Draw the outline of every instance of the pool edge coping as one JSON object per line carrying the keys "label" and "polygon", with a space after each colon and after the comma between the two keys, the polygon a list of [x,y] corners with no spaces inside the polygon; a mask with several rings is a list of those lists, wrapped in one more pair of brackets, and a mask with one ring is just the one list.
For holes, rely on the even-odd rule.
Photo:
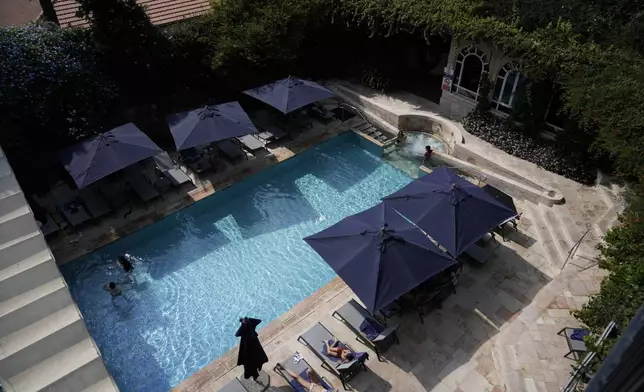
{"label": "pool edge coping", "polygon": [[[324,304],[329,302],[349,289],[342,279],[337,276],[321,288],[269,323],[258,332],[260,342],[265,347],[281,337],[298,324],[306,319]],[[216,359],[210,362],[185,379],[179,384],[171,389],[172,392],[191,392],[205,389],[223,377],[237,368],[237,357],[239,345],[237,344]],[[270,362],[266,365],[270,368]]]}

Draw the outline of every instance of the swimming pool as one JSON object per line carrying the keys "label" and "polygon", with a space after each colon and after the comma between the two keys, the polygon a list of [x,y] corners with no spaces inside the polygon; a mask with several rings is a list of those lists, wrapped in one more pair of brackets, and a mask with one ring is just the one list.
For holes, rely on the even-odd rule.
{"label": "swimming pool", "polygon": [[[261,318],[263,327],[330,281],[336,274],[302,239],[350,215],[377,204],[380,198],[411,182],[410,177],[380,160],[378,153],[356,134],[347,133],[300,154],[116,242],[61,267],[63,274],[112,375],[123,392],[168,390],[237,344],[234,335],[240,317],[246,315]],[[115,262],[117,256],[126,252],[141,259],[135,266],[137,284],[124,285],[128,301],[117,300],[114,307],[102,286],[112,280],[125,282],[126,278]]]}

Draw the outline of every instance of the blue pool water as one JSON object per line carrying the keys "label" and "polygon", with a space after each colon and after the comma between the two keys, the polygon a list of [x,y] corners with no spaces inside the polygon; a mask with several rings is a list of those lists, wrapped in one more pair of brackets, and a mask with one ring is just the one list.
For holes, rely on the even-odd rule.
{"label": "blue pool water", "polygon": [[[238,343],[234,337],[239,318],[246,315],[261,318],[263,327],[330,281],[336,274],[302,239],[331,225],[345,217],[377,204],[380,198],[411,182],[410,177],[380,160],[378,156],[361,147],[362,140],[354,134],[345,134],[260,173],[148,227],[62,267],[63,273],[110,371],[122,391],[166,391]],[[126,252],[140,259],[135,265],[136,284],[130,284],[115,262],[118,255]],[[117,299],[114,306],[102,286],[110,281],[122,281],[128,300]]]}

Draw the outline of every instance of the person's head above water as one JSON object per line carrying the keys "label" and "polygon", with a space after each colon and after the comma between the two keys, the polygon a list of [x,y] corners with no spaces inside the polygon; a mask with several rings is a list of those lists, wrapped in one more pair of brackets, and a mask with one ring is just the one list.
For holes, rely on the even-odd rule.
{"label": "person's head above water", "polygon": [[431,152],[432,150],[431,146],[427,145],[425,148],[425,149],[427,152]]}
{"label": "person's head above water", "polygon": [[109,288],[112,289],[116,288],[116,283],[114,282],[109,282],[108,285]]}
{"label": "person's head above water", "polygon": [[128,260],[125,255],[120,255],[119,257],[118,255],[117,261],[121,263],[128,262]]}

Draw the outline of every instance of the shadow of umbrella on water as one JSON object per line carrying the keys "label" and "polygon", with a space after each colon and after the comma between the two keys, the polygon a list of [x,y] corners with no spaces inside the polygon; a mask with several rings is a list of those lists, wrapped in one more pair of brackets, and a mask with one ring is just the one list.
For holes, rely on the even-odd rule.
{"label": "shadow of umbrella on water", "polygon": [[263,364],[268,362],[267,356],[258,338],[258,335],[255,329],[261,322],[261,320],[252,318],[245,317],[239,320],[241,324],[234,336],[241,338],[239,348],[237,366],[244,366],[244,379],[252,378],[257,382]]}

